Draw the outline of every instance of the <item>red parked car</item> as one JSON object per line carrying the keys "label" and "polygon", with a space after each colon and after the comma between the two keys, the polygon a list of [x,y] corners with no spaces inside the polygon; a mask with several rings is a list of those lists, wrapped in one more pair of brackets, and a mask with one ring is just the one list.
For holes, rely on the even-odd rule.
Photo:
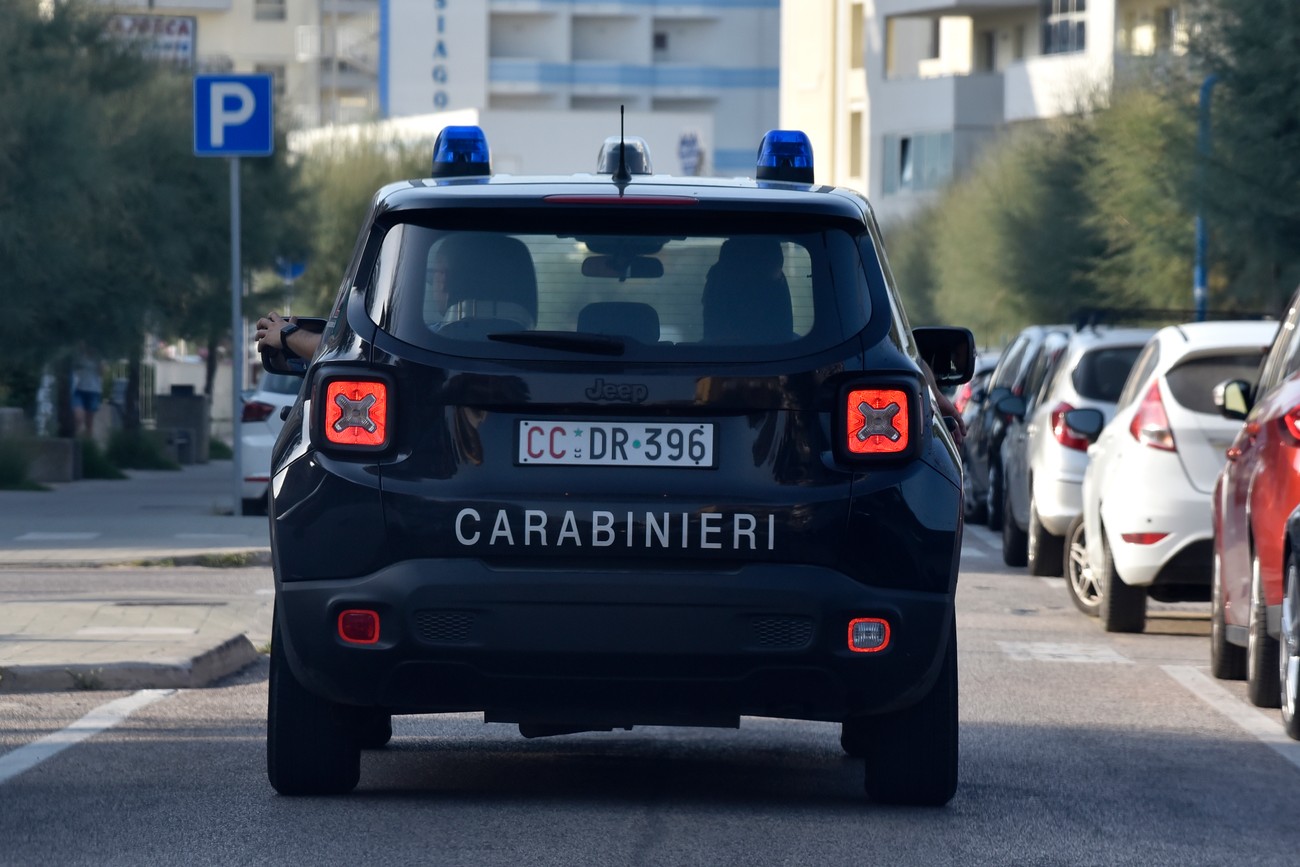
{"label": "red parked car", "polygon": [[[1286,522],[1300,500],[1300,293],[1298,289],[1274,342],[1264,358],[1257,384],[1231,379],[1215,388],[1215,402],[1226,417],[1244,419],[1243,427],[1227,452],[1225,465],[1218,478],[1213,499],[1213,517],[1215,530],[1213,592],[1211,615],[1211,668],[1216,678],[1247,679],[1249,699],[1259,707],[1278,707],[1286,694],[1292,698],[1286,704],[1294,710],[1300,684],[1300,665],[1288,664],[1300,643],[1294,613],[1288,619],[1289,635],[1283,636],[1282,617],[1286,569]],[[1300,728],[1287,719],[1287,731],[1300,738]]]}

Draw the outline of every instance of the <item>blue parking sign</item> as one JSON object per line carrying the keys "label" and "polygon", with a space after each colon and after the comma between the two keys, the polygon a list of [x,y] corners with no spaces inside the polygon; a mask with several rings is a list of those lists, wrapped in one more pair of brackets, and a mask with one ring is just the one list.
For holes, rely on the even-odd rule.
{"label": "blue parking sign", "polygon": [[273,150],[272,76],[267,74],[243,75],[198,75],[194,77],[194,153],[199,156],[270,156]]}

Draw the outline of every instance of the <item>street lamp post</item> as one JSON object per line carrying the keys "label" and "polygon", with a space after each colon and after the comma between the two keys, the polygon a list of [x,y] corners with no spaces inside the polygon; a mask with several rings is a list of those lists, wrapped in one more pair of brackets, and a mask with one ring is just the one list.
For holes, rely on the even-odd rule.
{"label": "street lamp post", "polygon": [[1207,243],[1205,221],[1203,213],[1205,174],[1205,164],[1209,157],[1210,143],[1211,93],[1219,77],[1213,73],[1206,76],[1200,88],[1198,120],[1198,156],[1197,213],[1195,219],[1195,252],[1193,297],[1195,309],[1195,321],[1205,321],[1207,313],[1208,292],[1206,274],[1206,253]]}

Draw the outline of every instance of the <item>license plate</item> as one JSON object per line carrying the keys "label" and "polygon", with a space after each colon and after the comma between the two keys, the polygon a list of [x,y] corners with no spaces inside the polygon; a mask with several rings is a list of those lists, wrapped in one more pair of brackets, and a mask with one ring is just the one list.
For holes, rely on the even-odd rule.
{"label": "license plate", "polygon": [[702,468],[714,468],[714,430],[712,423],[650,423],[566,420],[562,421],[519,421],[517,462],[522,465],[635,466]]}

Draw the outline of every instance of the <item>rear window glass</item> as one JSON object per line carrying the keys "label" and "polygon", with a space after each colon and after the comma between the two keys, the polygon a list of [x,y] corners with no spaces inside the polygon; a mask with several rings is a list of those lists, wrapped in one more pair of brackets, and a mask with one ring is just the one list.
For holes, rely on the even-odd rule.
{"label": "rear window glass", "polygon": [[1113,403],[1117,402],[1127,378],[1141,350],[1142,346],[1098,348],[1084,353],[1072,374],[1072,382],[1075,390],[1084,398]]}
{"label": "rear window glass", "polygon": [[1165,375],[1173,398],[1178,404],[1192,411],[1217,415],[1219,410],[1213,405],[1213,387],[1224,380],[1235,379],[1253,381],[1260,366],[1260,354],[1251,354],[1193,358],[1175,367]]}
{"label": "rear window glass", "polygon": [[297,376],[266,372],[257,384],[257,390],[278,394],[295,395],[299,392],[303,379]]}
{"label": "rear window glass", "polygon": [[371,312],[385,329],[408,342],[451,353],[511,355],[510,346],[582,349],[581,339],[595,336],[591,351],[599,352],[602,345],[613,355],[677,358],[753,348],[761,355],[791,353],[840,342],[864,326],[869,295],[856,240],[841,230],[792,234],[700,234],[672,237],[633,234],[452,231],[400,223],[385,234],[372,274]]}

